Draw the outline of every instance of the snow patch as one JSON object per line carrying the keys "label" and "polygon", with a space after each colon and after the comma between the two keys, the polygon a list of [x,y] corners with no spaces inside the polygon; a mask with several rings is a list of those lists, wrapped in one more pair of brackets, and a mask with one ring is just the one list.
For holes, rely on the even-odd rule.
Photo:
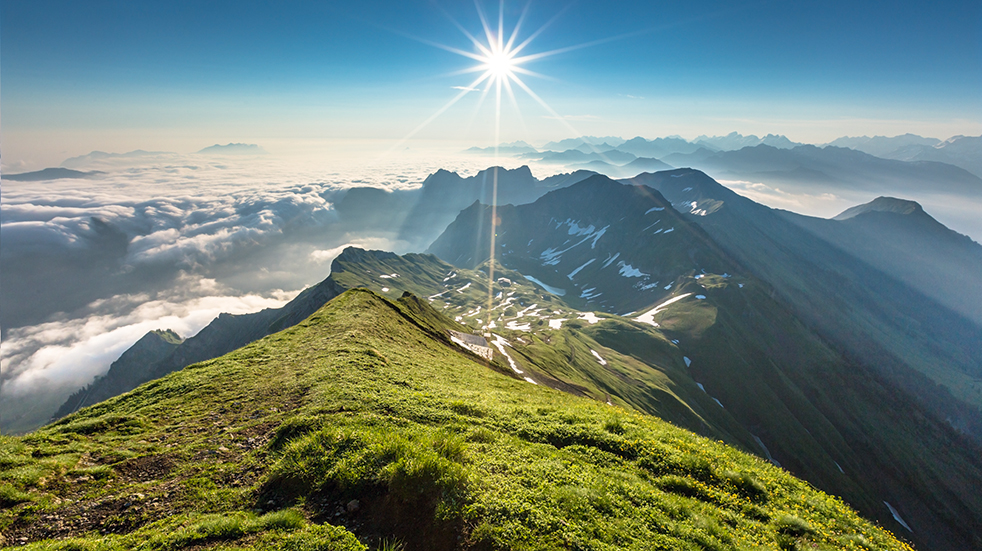
{"label": "snow patch", "polygon": [[463,291],[469,288],[472,284],[472,282],[468,282],[467,284],[459,289],[455,290],[459,293],[463,293]]}
{"label": "snow patch", "polygon": [[559,319],[553,319],[548,321],[549,327],[552,329],[561,329],[562,323],[567,320],[565,318],[561,318]]}
{"label": "snow patch", "polygon": [[546,291],[551,294],[558,296],[565,296],[566,292],[564,289],[559,288],[550,286],[531,276],[524,275],[525,279],[529,280],[538,285]]}
{"label": "snow patch", "polygon": [[399,275],[394,273],[393,274],[387,275],[381,275],[378,277],[385,279],[395,278],[399,277]]}
{"label": "snow patch", "polygon": [[674,231],[674,227],[673,227],[669,229],[664,231],[665,234],[669,233],[673,231]]}
{"label": "snow patch", "polygon": [[607,363],[595,350],[591,349],[591,352],[596,358],[601,365],[607,365]]}
{"label": "snow patch", "polygon": [[664,207],[654,207],[652,208],[647,210],[644,214],[646,215],[652,212],[661,211],[665,210]]}
{"label": "snow patch", "polygon": [[683,356],[683,359],[687,368],[691,366],[691,359],[686,356]]}
{"label": "snow patch", "polygon": [[597,260],[595,258],[588,261],[571,272],[567,276],[568,280],[572,280],[575,276],[578,273],[587,266]]}
{"label": "snow patch", "polygon": [[645,273],[635,268],[630,264],[628,264],[622,261],[618,261],[618,266],[620,267],[619,272],[621,276],[630,278],[637,277],[642,277],[650,275]]}
{"label": "snow patch", "polygon": [[595,288],[584,289],[581,293],[580,298],[584,298],[590,300],[597,297],[601,296],[603,292],[594,293]]}
{"label": "snow patch", "polygon": [[603,269],[607,267],[617,259],[620,255],[620,253],[618,252],[612,256],[608,255],[608,258],[601,267],[601,269]]}
{"label": "snow patch", "polygon": [[388,292],[389,290],[389,288],[387,287],[382,287],[382,292]]}
{"label": "snow patch", "polygon": [[577,319],[586,321],[591,325],[602,321],[602,318],[597,317],[594,313],[590,312],[585,312],[580,315]]}
{"label": "snow patch", "polygon": [[654,315],[655,315],[668,306],[691,295],[691,293],[685,293],[668,300],[660,304],[643,314],[634,318],[637,321],[649,324],[655,327],[659,326],[653,319]]}
{"label": "snow patch", "polygon": [[914,532],[910,527],[902,518],[899,513],[890,503],[884,501],[882,502],[886,505],[894,519],[905,528],[912,533]]}
{"label": "snow patch", "polygon": [[701,295],[696,295],[695,298],[699,300],[705,300],[707,297],[704,295],[703,295],[699,294]]}
{"label": "snow patch", "polygon": [[766,457],[770,462],[776,466],[781,467],[780,463],[772,457],[768,449],[759,437],[755,435],[751,434],[751,435],[764,452]]}

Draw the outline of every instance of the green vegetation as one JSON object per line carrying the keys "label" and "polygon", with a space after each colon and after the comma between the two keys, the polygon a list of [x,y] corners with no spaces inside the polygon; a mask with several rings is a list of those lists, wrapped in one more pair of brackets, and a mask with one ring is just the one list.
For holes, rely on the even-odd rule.
{"label": "green vegetation", "polygon": [[517,380],[450,343],[443,330],[456,325],[413,296],[391,302],[366,290],[343,293],[303,323],[214,360],[197,364],[78,413],[24,437],[0,439],[0,529],[7,544],[30,549],[326,549],[910,549],[887,532],[861,519],[844,503],[760,459],[646,415]]}

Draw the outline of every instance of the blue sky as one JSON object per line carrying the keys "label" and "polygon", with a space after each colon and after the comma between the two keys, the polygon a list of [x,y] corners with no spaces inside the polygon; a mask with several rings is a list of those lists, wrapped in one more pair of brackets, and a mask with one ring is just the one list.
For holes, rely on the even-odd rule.
{"label": "blue sky", "polygon": [[[291,140],[400,139],[450,100],[474,75],[450,74],[476,62],[427,44],[426,40],[470,51],[475,50],[453,21],[479,37],[482,31],[475,3],[435,1],[291,2],[54,2],[42,0],[4,0],[0,6],[0,61],[4,162],[97,150],[164,149],[192,151],[215,142],[285,143]],[[982,131],[982,2],[594,2],[577,2],[532,2],[519,35],[520,40],[552,21],[525,50],[530,53],[595,43],[529,63],[526,67],[550,78],[520,77],[556,112],[551,114],[519,90],[516,108],[507,98],[502,104],[501,139],[538,142],[566,137],[574,130],[585,134],[657,137],[670,134],[783,133],[797,141],[824,142],[841,135],[918,133],[941,138]],[[490,144],[494,104],[490,98],[476,111],[479,94],[472,92],[414,137]],[[526,3],[505,3],[505,30],[513,28]],[[498,18],[498,2],[480,4],[491,20]]]}

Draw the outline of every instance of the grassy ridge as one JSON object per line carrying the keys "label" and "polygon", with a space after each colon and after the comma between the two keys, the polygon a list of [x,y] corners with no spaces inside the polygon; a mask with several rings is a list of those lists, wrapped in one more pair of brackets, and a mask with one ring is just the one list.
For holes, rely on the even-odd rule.
{"label": "grassy ridge", "polygon": [[440,330],[453,323],[411,296],[392,303],[364,289],[344,293],[301,324],[222,357],[167,376],[24,437],[0,439],[0,527],[8,545],[30,540],[29,549],[200,548],[342,549],[385,548],[398,540],[406,549],[750,549],[907,549],[887,532],[868,524],[842,503],[764,461],[647,416],[502,376],[448,342]]}

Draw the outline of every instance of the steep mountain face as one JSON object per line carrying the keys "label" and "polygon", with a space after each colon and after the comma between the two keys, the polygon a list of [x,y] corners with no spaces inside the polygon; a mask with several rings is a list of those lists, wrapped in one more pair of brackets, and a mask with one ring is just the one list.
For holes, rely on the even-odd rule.
{"label": "steep mountain face", "polygon": [[427,177],[420,189],[390,192],[374,188],[353,188],[345,192],[336,203],[336,208],[344,228],[351,231],[369,229],[377,233],[391,232],[400,239],[423,246],[433,241],[454,218],[459,211],[475,201],[491,202],[495,178],[497,178],[498,193],[497,198],[500,204],[519,204],[531,202],[546,192],[573,184],[591,175],[587,170],[552,176],[541,180],[535,179],[527,165],[516,169],[490,168],[468,178],[442,169]]}
{"label": "steep mountain face", "polygon": [[[879,325],[877,300],[844,283],[834,272],[812,284],[813,263],[831,259],[857,269],[861,263],[801,229],[766,209],[732,194],[700,172],[682,169],[634,180],[665,188],[664,195],[633,185],[621,185],[599,176],[547,195],[530,205],[498,208],[497,263],[541,284],[542,288],[577,308],[626,313],[628,324],[653,324],[679,347],[686,360],[688,374],[759,440],[757,450],[818,486],[843,495],[867,514],[904,531],[882,502],[892,503],[926,547],[954,549],[973,540],[973,527],[982,525],[976,510],[978,497],[964,485],[966,479],[982,481],[979,447],[954,433],[940,410],[942,398],[922,391],[913,398],[899,372],[918,381],[916,371],[899,360],[907,350],[886,347],[893,342],[858,332],[851,341],[833,341],[809,328],[826,315],[835,320],[819,329],[871,330]],[[489,208],[475,204],[462,213],[430,249],[448,261],[472,267],[488,257]],[[843,312],[811,309],[809,317],[798,313],[813,302],[828,302],[828,308],[846,308],[853,299],[857,303]],[[626,342],[628,331],[605,319],[596,324]],[[820,254],[801,265],[798,255],[810,252],[792,244],[798,237]],[[927,315],[943,315],[932,301],[922,297],[907,309],[934,307]],[[866,265],[864,276],[889,279]],[[793,287],[799,302],[787,301],[782,295]],[[846,285],[845,296],[826,285]],[[861,356],[863,342],[876,356]],[[720,237],[728,233],[740,246]],[[744,248],[760,252],[746,255]]]}
{"label": "steep mountain face", "polygon": [[[697,221],[715,240],[753,273],[770,284],[808,325],[856,360],[865,363],[921,399],[938,419],[946,420],[978,442],[982,434],[982,402],[976,389],[982,380],[982,328],[932,300],[929,296],[906,284],[895,273],[883,271],[796,224],[780,213],[736,194],[696,170],[649,174],[627,181],[633,184],[644,183],[658,189],[689,217]],[[923,268],[908,266],[903,256],[890,260],[896,268],[912,277]],[[690,214],[693,209],[703,210],[701,205],[720,205],[716,211],[703,217]]]}
{"label": "steep mountain face", "polygon": [[[547,290],[562,297],[570,305],[585,310],[625,313],[653,303],[670,294],[681,276],[704,270],[721,274],[734,269],[697,225],[682,218],[661,195],[641,186],[624,186],[602,175],[596,175],[569,188],[569,193],[549,194],[532,205],[502,206],[497,211],[501,221],[497,233],[498,254],[505,266],[545,283]],[[489,259],[490,244],[487,226],[489,207],[475,203],[461,214],[428,251],[458,266],[471,268]]]}
{"label": "steep mountain face", "polygon": [[155,330],[147,333],[122,354],[110,367],[108,372],[94,382],[70,396],[57,412],[55,418],[61,418],[82,408],[90,406],[132,389],[148,380],[147,367],[164,359],[183,343],[181,337],[171,330]]}
{"label": "steep mountain face", "polygon": [[[769,283],[806,323],[853,358],[872,367],[919,398],[938,418],[949,422],[978,442],[982,436],[982,396],[977,389],[982,385],[982,329],[903,281],[925,273],[939,281],[953,281],[961,277],[944,272],[951,262],[932,267],[913,265],[902,249],[892,258],[889,252],[898,250],[892,245],[879,253],[884,271],[791,221],[807,220],[771,209],[739,196],[698,171],[684,170],[640,176],[627,182],[634,184],[643,183],[659,190],[690,218],[699,223],[718,243],[756,275]],[[932,239],[936,227],[920,233],[914,225],[899,233],[913,233],[943,252],[947,239]],[[720,207],[703,217],[692,212]],[[862,239],[855,232],[843,239]],[[978,277],[968,288],[978,289]]]}
{"label": "steep mountain face", "polygon": [[488,362],[452,342],[447,327],[465,330],[411,294],[392,302],[365,289],[340,295],[302,323],[221,358],[186,369],[22,438],[2,437],[4,465],[0,536],[27,549],[72,548],[123,550],[141,547],[174,549],[233,548],[348,550],[387,549],[395,538],[409,551],[429,549],[676,549],[801,548],[910,550],[890,533],[860,518],[849,506],[762,460],[649,417],[512,378],[503,352]]}
{"label": "steep mountain face", "polygon": [[982,246],[967,237],[947,228],[925,212],[917,202],[881,197],[869,203],[851,208],[830,220],[803,216],[788,212],[780,212],[782,216],[839,248],[903,282],[982,327]]}
{"label": "steep mountain face", "polygon": [[929,189],[934,193],[948,193],[977,197],[982,194],[982,179],[959,167],[943,163],[923,161],[911,162],[883,159],[855,150],[830,146],[822,148],[809,145],[798,146],[792,149],[779,149],[765,144],[733,151],[721,151],[707,157],[704,153],[680,154],[660,158],[673,166],[697,168],[711,173],[715,176],[772,183],[791,189],[820,183],[825,189],[889,193],[918,192]]}

